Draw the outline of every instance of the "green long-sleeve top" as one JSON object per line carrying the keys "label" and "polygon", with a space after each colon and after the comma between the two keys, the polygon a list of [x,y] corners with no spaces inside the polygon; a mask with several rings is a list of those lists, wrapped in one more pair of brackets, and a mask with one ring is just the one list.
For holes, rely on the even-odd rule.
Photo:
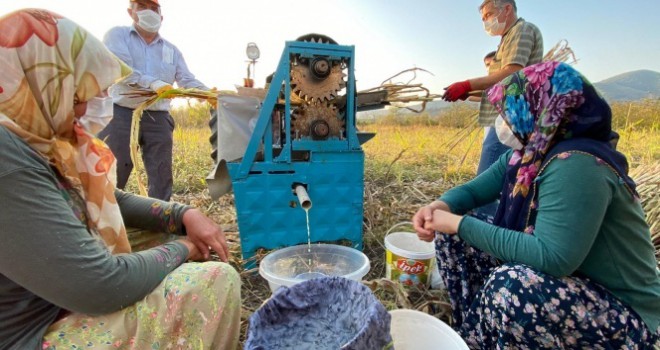
{"label": "green long-sleeve top", "polygon": [[[41,349],[41,342],[48,326],[55,320],[62,309],[87,314],[96,315],[114,312],[141,300],[159,284],[167,274],[185,261],[189,250],[180,242],[171,242],[159,247],[132,254],[111,255],[97,239],[92,237],[83,224],[74,215],[58,186],[58,178],[47,162],[27,145],[24,141],[0,125],[0,197],[2,205],[0,212],[0,343],[0,349]],[[117,199],[126,224],[143,229],[162,229],[164,225],[182,233],[181,219],[186,206],[162,202],[117,191]]]}
{"label": "green long-sleeve top", "polygon": [[[584,275],[603,286],[638,313],[653,333],[660,323],[660,272],[657,268],[649,228],[639,201],[634,199],[615,173],[591,155],[572,153],[569,158],[552,160],[535,181],[538,188],[538,213],[536,218],[534,235],[498,227],[468,216],[462,218],[458,231],[459,236],[469,244],[490,254],[503,261],[522,263],[558,277],[579,273]],[[440,199],[448,204],[453,213],[460,214],[498,198],[504,179],[506,165],[512,153],[508,152],[486,171],[471,181],[446,192]]]}

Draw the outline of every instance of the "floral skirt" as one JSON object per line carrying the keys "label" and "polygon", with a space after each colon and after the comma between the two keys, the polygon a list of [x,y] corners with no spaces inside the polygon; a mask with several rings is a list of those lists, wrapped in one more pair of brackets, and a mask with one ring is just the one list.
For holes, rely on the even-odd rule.
{"label": "floral skirt", "polygon": [[660,331],[653,332],[649,330],[638,315],[601,286],[584,277],[573,276],[558,278],[544,273],[525,265],[514,263],[501,264],[493,257],[467,244],[456,235],[448,235],[437,233],[435,241],[439,271],[448,291],[452,308],[452,325],[461,335],[471,349],[631,349],[651,349],[658,340]]}
{"label": "floral skirt", "polygon": [[70,349],[209,349],[237,349],[240,331],[240,278],[236,271],[228,264],[217,262],[183,264],[167,276],[161,284],[142,300],[133,305],[108,315],[92,316],[74,313],[58,321],[50,326],[44,338],[43,349],[51,350]]}

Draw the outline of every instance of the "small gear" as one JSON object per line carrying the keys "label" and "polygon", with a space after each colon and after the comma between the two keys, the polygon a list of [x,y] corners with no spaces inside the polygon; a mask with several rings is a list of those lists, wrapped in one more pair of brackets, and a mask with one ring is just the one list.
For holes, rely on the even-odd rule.
{"label": "small gear", "polygon": [[328,106],[322,105],[304,105],[292,111],[292,131],[293,135],[311,137],[315,139],[324,139],[330,137],[339,137],[344,125],[344,121],[339,114],[336,107],[333,105]]}
{"label": "small gear", "polygon": [[291,71],[291,83],[292,91],[301,98],[310,103],[324,102],[328,102],[335,98],[338,92],[344,88],[346,84],[344,80],[345,74],[342,69],[342,64],[337,64],[331,65],[330,61],[318,60],[311,63],[312,69],[306,65],[293,65]]}

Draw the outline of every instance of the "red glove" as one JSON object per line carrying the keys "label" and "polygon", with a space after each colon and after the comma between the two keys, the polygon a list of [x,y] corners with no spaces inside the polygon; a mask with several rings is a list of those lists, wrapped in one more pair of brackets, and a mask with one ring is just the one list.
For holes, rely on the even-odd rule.
{"label": "red glove", "polygon": [[458,82],[451,85],[445,88],[445,92],[442,98],[446,101],[453,102],[459,100],[465,100],[469,97],[469,93],[472,89],[469,80],[465,80],[467,81]]}

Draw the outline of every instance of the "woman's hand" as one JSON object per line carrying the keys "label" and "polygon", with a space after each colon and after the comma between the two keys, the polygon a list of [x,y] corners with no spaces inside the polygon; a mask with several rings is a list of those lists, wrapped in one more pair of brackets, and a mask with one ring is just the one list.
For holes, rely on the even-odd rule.
{"label": "woman's hand", "polygon": [[438,209],[433,212],[431,221],[426,221],[425,226],[425,230],[433,230],[441,232],[447,234],[456,234],[463,216],[453,214],[447,211],[442,210]]}
{"label": "woman's hand", "polygon": [[190,240],[186,239],[188,238],[178,239],[177,241],[183,244],[188,248],[189,252],[187,258],[187,260],[197,261],[201,261],[204,260],[203,256],[195,244],[193,244]]}
{"label": "woman's hand", "polygon": [[433,211],[440,210],[449,212],[450,210],[448,206],[445,202],[439,201],[435,201],[430,204],[419,209],[412,219],[414,229],[417,233],[419,239],[427,242],[431,242],[435,237],[434,229],[426,227],[433,221]]}
{"label": "woman's hand", "polygon": [[209,260],[209,248],[215,251],[218,255],[221,261],[228,262],[229,252],[227,242],[224,234],[219,226],[198,209],[189,209],[184,214],[182,220],[185,227],[188,240],[194,244],[200,252],[204,260]]}

